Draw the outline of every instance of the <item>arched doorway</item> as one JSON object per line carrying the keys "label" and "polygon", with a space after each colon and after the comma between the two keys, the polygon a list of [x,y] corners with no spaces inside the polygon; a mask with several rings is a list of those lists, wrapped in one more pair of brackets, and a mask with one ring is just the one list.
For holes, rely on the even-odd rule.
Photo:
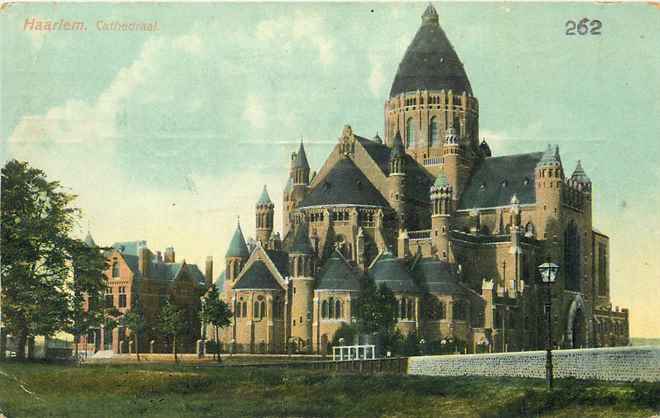
{"label": "arched doorway", "polygon": [[582,309],[577,309],[575,317],[573,322],[572,333],[572,348],[585,348],[586,344],[584,320],[584,315]]}
{"label": "arched doorway", "polygon": [[586,320],[584,313],[584,303],[582,297],[578,295],[572,302],[569,309],[566,333],[567,341],[567,348],[586,348],[588,345],[587,337]]}

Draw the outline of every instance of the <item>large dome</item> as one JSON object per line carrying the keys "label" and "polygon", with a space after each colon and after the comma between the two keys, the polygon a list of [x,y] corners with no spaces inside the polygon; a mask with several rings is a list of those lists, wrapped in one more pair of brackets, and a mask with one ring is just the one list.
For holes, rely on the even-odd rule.
{"label": "large dome", "polygon": [[390,92],[390,98],[402,93],[420,90],[452,90],[456,93],[461,94],[465,91],[472,96],[471,86],[462,64],[452,46],[438,22],[438,16],[434,7],[430,4],[422,16],[422,24],[405,54],[400,64]]}

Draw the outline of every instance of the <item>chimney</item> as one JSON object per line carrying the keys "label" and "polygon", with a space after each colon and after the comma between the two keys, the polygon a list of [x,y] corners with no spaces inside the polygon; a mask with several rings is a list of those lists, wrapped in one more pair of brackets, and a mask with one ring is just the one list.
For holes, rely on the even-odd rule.
{"label": "chimney", "polygon": [[206,285],[209,286],[213,283],[213,258],[212,256],[208,256],[206,257],[205,268],[205,273]]}
{"label": "chimney", "polygon": [[163,261],[163,256],[161,252],[162,251],[156,251],[156,260],[158,263],[162,263]]}
{"label": "chimney", "polygon": [[143,247],[139,249],[138,258],[138,266],[140,273],[143,277],[149,277],[150,271],[150,267],[152,256],[153,256],[147,247]]}
{"label": "chimney", "polygon": [[165,263],[175,263],[175,254],[174,247],[167,247],[165,251],[164,260]]}

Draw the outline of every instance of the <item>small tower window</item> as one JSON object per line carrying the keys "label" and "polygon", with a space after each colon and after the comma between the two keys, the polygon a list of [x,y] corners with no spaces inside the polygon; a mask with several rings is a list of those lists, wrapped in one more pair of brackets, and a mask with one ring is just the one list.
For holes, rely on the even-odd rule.
{"label": "small tower window", "polygon": [[414,134],[415,136],[414,122],[412,118],[409,118],[406,123],[406,146],[407,148],[414,147]]}
{"label": "small tower window", "polygon": [[120,276],[119,264],[118,262],[114,262],[112,266],[112,277],[115,278]]}
{"label": "small tower window", "polygon": [[429,144],[430,146],[434,146],[438,144],[439,140],[439,128],[436,117],[432,117],[429,127]]}

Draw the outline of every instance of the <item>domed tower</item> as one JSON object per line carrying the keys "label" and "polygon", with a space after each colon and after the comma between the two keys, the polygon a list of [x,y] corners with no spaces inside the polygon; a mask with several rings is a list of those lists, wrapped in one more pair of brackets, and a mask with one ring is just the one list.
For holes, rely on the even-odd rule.
{"label": "domed tower", "polygon": [[540,238],[544,237],[548,223],[552,220],[560,221],[562,191],[564,176],[562,165],[560,160],[558,147],[553,148],[550,144],[538,163],[535,169],[535,184],[537,224]]}
{"label": "domed tower", "polygon": [[239,222],[234,234],[230,242],[229,247],[225,255],[226,268],[225,271],[225,281],[226,301],[230,301],[232,296],[231,291],[250,254],[243,234]]}
{"label": "domed tower", "polygon": [[294,223],[291,217],[291,212],[297,207],[307,194],[309,186],[309,179],[310,169],[303,144],[302,139],[298,151],[291,154],[291,162],[288,182],[284,192],[283,211],[283,232],[285,236]]}
{"label": "domed tower", "polygon": [[468,157],[478,158],[478,101],[473,95],[471,86],[462,63],[440,25],[437,12],[433,6],[429,5],[422,16],[422,23],[399,65],[398,70],[392,85],[389,98],[385,104],[385,142],[390,146],[397,131],[401,131],[406,152],[427,168],[432,174],[436,175],[442,170],[442,156],[443,140],[447,130],[452,126],[466,147]]}
{"label": "domed tower", "polygon": [[290,325],[291,333],[291,337],[301,340],[307,347],[311,349],[312,330],[312,319],[313,321],[312,309],[315,267],[314,250],[310,241],[307,224],[303,222],[296,226],[294,241],[291,250],[289,251],[290,273],[291,280],[289,289],[291,312],[291,321]]}
{"label": "domed tower", "polygon": [[391,207],[396,211],[399,222],[399,228],[405,228],[407,217],[406,196],[406,156],[399,131],[398,130],[392,141],[389,162],[389,175],[387,180],[389,193],[388,198]]}
{"label": "domed tower", "polygon": [[256,204],[256,240],[261,243],[262,247],[267,248],[273,229],[274,206],[268,194],[265,184],[263,190]]}
{"label": "domed tower", "polygon": [[432,210],[432,230],[431,235],[434,249],[437,253],[439,259],[449,261],[450,257],[450,251],[449,236],[451,225],[451,217],[453,213],[453,193],[452,188],[446,175],[441,171],[430,189],[430,195]]}

